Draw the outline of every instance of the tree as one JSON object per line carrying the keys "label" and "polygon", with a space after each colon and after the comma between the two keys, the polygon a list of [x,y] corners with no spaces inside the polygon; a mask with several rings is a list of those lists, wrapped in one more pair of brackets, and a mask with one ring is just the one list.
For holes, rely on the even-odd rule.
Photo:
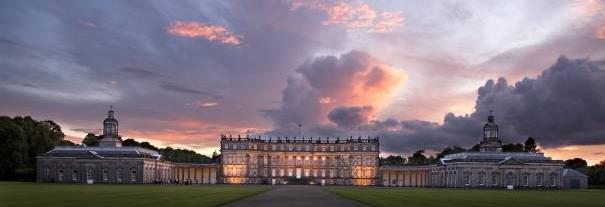
{"label": "tree", "polygon": [[406,158],[400,155],[394,156],[395,155],[391,155],[386,158],[382,158],[382,164],[387,165],[402,165],[406,163]]}
{"label": "tree", "polygon": [[574,159],[569,159],[564,161],[566,167],[574,169],[582,169],[587,167],[588,166],[586,160],[579,158],[572,158]]}
{"label": "tree", "polygon": [[428,160],[429,161],[427,158],[424,154],[425,150],[417,150],[412,156],[407,159],[409,164],[428,164]]}
{"label": "tree", "polygon": [[64,135],[59,125],[51,121],[37,121],[28,116],[24,117],[12,117],[0,116],[0,179],[33,179],[35,172],[36,156],[46,152],[62,142]]}
{"label": "tree", "polygon": [[89,147],[94,146],[98,146],[100,141],[101,136],[98,136],[92,133],[88,133],[82,141],[81,143],[86,146]]}
{"label": "tree", "polygon": [[536,140],[532,137],[528,137],[524,144],[524,151],[527,152],[538,152],[537,147]]}
{"label": "tree", "polygon": [[516,144],[511,143],[502,146],[502,151],[505,152],[524,152],[524,145],[520,143],[516,143]]}
{"label": "tree", "polygon": [[467,151],[467,150],[463,148],[458,146],[453,146],[455,147],[447,147],[441,151],[442,152],[436,154],[436,159],[439,159],[445,157],[446,155],[458,153]]}

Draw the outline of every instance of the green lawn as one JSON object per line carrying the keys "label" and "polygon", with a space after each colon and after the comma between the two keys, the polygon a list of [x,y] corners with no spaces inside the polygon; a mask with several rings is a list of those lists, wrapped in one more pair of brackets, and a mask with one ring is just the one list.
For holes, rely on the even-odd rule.
{"label": "green lawn", "polygon": [[134,207],[138,206],[151,207],[168,206],[173,207],[198,206],[216,206],[227,203],[263,192],[271,189],[271,186],[257,186],[253,185],[241,186],[211,185],[92,185],[58,184],[21,183],[15,182],[0,182],[0,206],[4,207],[19,206],[26,206],[30,207],[41,206],[47,207],[58,206],[90,207],[101,206],[125,206]]}
{"label": "green lawn", "polygon": [[372,187],[361,188],[343,187],[333,187],[326,189],[329,191],[344,197],[352,199],[375,206],[430,207],[454,207],[458,206],[469,207],[503,206],[520,207],[559,207],[586,207],[597,206],[601,207],[605,206],[605,190],[553,190],[547,191],[531,190],[516,190],[512,191],[500,190],[479,190],[445,189],[407,188],[394,188]]}

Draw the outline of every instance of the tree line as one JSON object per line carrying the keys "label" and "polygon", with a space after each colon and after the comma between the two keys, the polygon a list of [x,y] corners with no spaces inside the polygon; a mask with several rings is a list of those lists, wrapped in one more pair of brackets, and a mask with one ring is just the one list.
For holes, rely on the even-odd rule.
{"label": "tree line", "polygon": [[[169,161],[175,162],[196,163],[218,163],[219,159],[219,155],[215,152],[213,153],[212,157],[208,157],[208,156],[197,153],[195,151],[183,149],[177,149],[169,147],[159,148],[145,141],[143,142],[139,142],[133,139],[129,138],[122,141],[122,147],[139,147],[152,150],[159,151],[162,156],[162,159]],[[98,146],[102,135],[96,135],[89,132],[82,141],[82,145],[89,146]],[[123,138],[119,137],[120,141]]]}
{"label": "tree line", "polygon": [[0,116],[0,179],[5,180],[21,180],[30,179],[35,176],[36,162],[36,156],[40,154],[48,151],[55,146],[63,144],[69,144],[64,139],[64,135],[59,125],[52,121],[37,121],[28,116],[26,117],[14,117]]}

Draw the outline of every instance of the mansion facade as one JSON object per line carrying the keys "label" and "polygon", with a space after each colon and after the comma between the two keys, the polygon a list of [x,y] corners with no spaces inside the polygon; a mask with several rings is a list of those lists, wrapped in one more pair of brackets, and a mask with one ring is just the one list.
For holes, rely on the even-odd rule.
{"label": "mansion facade", "polygon": [[37,157],[37,182],[131,184],[155,183],[226,184],[291,184],[342,185],[366,185],[422,187],[473,188],[531,188],[542,189],[587,188],[587,176],[572,169],[566,169],[562,160],[554,160],[537,152],[503,152],[498,126],[491,114],[484,125],[480,151],[475,152],[465,152],[447,155],[439,160],[438,164],[417,166],[401,165],[380,165],[380,143],[378,138],[331,138],[318,139],[260,138],[221,136],[220,143],[221,158],[220,163],[212,164],[181,163],[164,160],[159,152],[138,147],[122,147],[118,132],[118,122],[114,115],[114,111],[110,110],[107,117],[103,122],[103,135],[98,147],[66,146],[59,146]]}
{"label": "mansion facade", "polygon": [[224,183],[282,184],[292,183],[351,185],[378,185],[379,171],[379,143],[378,138],[370,138],[364,139],[360,138],[336,139],[295,139],[282,138],[264,140],[259,138],[236,138],[221,136],[221,167]]}

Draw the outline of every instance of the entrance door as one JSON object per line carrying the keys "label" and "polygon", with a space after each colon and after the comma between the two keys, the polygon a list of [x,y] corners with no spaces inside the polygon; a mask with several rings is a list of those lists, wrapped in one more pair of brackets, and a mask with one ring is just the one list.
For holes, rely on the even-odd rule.
{"label": "entrance door", "polygon": [[301,179],[302,175],[302,168],[296,168],[296,177],[297,179]]}

